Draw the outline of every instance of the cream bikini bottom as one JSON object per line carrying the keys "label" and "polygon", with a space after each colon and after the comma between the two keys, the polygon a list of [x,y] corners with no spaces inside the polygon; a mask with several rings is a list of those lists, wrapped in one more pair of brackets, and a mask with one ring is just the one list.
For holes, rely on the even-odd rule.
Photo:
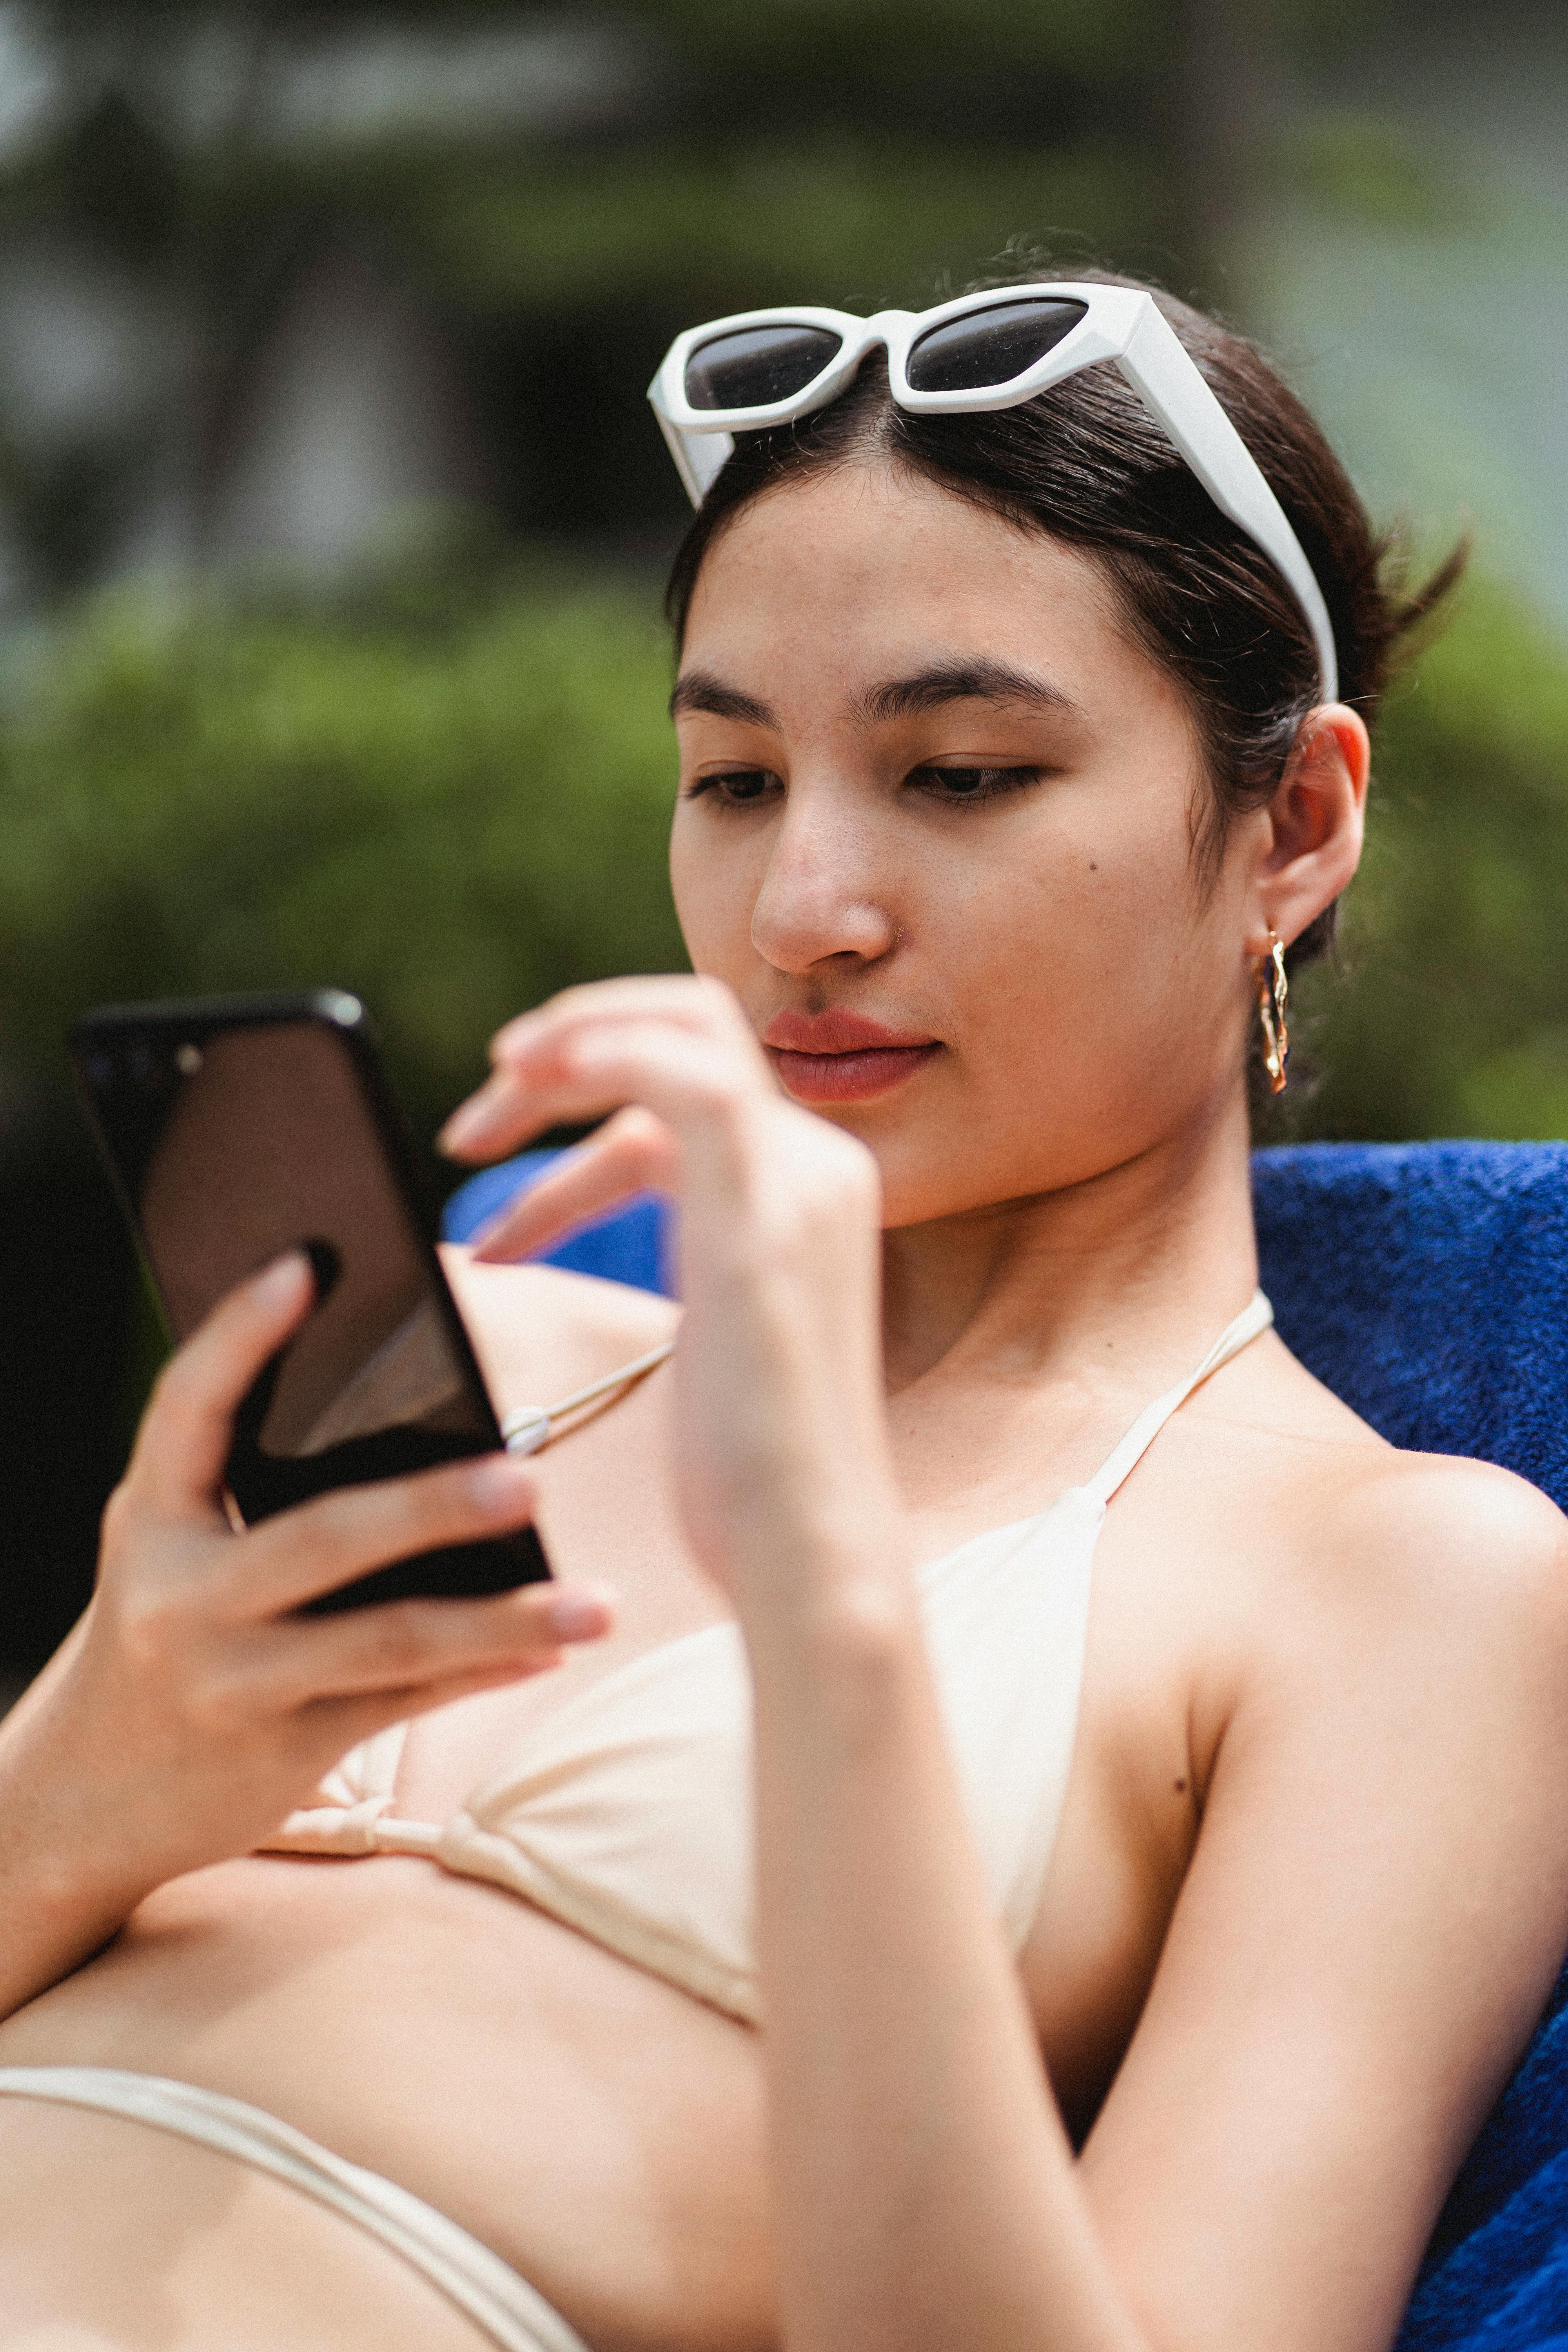
{"label": "cream bikini bottom", "polygon": [[213,2147],[301,2190],[370,2233],[402,2257],[506,2352],[587,2352],[580,2337],[526,2281],[469,2233],[418,2198],[374,2172],[344,2160],[264,2111],[239,2100],[170,2079],[120,2070],[50,2066],[0,2069],[0,2095],[62,2104],[124,2116]]}

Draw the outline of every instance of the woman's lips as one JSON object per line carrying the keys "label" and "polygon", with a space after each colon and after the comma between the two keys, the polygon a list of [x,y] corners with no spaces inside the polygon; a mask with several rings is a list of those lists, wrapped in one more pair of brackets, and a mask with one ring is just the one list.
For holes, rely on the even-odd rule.
{"label": "woman's lips", "polygon": [[837,1054],[811,1054],[772,1047],[771,1057],[787,1091],[798,1100],[814,1103],[861,1101],[882,1094],[900,1085],[942,1049],[937,1044],[913,1047],[877,1048]]}
{"label": "woman's lips", "polygon": [[841,1010],[815,1015],[788,1013],[777,1015],[763,1033],[763,1041],[787,1091],[798,1100],[813,1103],[842,1103],[868,1100],[901,1084],[942,1050],[940,1042],[905,1033]]}

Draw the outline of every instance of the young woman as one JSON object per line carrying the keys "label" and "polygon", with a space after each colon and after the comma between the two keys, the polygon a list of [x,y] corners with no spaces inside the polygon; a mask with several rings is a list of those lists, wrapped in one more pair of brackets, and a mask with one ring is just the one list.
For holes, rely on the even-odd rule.
{"label": "young woman", "polygon": [[[93,1606],[0,1736],[0,2347],[592,2346],[601,2351],[1372,2352],[1389,2344],[1444,2189],[1531,2029],[1568,1937],[1568,1589],[1560,1516],[1520,1481],[1475,1464],[1399,1455],[1317,1386],[1266,1327],[1249,1215],[1247,1087],[1260,985],[1277,1047],[1276,954],[1321,947],[1360,850],[1371,719],[1401,620],[1355,498],[1313,424],[1252,349],[1178,305],[1114,281],[986,296],[917,322],[795,312],[683,338],[661,411],[701,509],[678,565],[676,894],[696,973],[573,991],[500,1033],[492,1078],[447,1130],[459,1157],[494,1157],[556,1122],[614,1116],[455,1270],[503,1409],[566,1392],[679,1337],[672,1359],[539,1454],[337,1496],[237,1535],[220,1507],[229,1418],[258,1369],[309,1311],[309,1269],[286,1259],[230,1297],[163,1375],[107,1525]],[[560,1580],[502,1599],[300,1619],[296,1604],[392,1556],[535,1514]],[[683,1309],[503,1260],[650,1181],[679,1199]]]}

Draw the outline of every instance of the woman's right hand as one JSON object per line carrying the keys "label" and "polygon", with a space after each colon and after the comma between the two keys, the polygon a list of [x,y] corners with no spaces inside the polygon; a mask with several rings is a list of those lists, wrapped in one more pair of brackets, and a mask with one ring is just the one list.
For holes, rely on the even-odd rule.
{"label": "woman's right hand", "polygon": [[535,1490],[523,1465],[500,1454],[379,1485],[339,1489],[239,1532],[229,1524],[223,1488],[235,1411],[265,1364],[303,1321],[313,1297],[310,1266],[292,1253],[233,1291],[170,1360],[156,1383],[125,1476],[106,1509],[98,1583],[89,1609],[56,1657],[0,1727],[0,2015],[58,1977],[112,1932],[147,1892],[181,1873],[251,1850],[351,1747],[390,1723],[556,1664],[564,1643],[596,1638],[612,1622],[605,1592],[544,1582],[476,1600],[407,1600],[320,1618],[297,1615],[300,1605],[388,1561],[431,1548],[498,1535],[530,1519]]}

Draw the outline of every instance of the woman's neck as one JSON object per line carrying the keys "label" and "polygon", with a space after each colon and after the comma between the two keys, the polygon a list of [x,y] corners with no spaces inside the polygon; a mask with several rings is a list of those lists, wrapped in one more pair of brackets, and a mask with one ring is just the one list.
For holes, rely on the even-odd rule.
{"label": "woman's neck", "polygon": [[1044,1379],[1105,1362],[1142,1387],[1180,1368],[1196,1339],[1241,1309],[1257,1281],[1257,1265],[1249,1187],[1249,1140],[1246,1100],[1238,1091],[1215,1115],[1082,1183],[889,1232],[884,1234],[884,1343],[889,1391],[909,1387],[937,1367]]}

